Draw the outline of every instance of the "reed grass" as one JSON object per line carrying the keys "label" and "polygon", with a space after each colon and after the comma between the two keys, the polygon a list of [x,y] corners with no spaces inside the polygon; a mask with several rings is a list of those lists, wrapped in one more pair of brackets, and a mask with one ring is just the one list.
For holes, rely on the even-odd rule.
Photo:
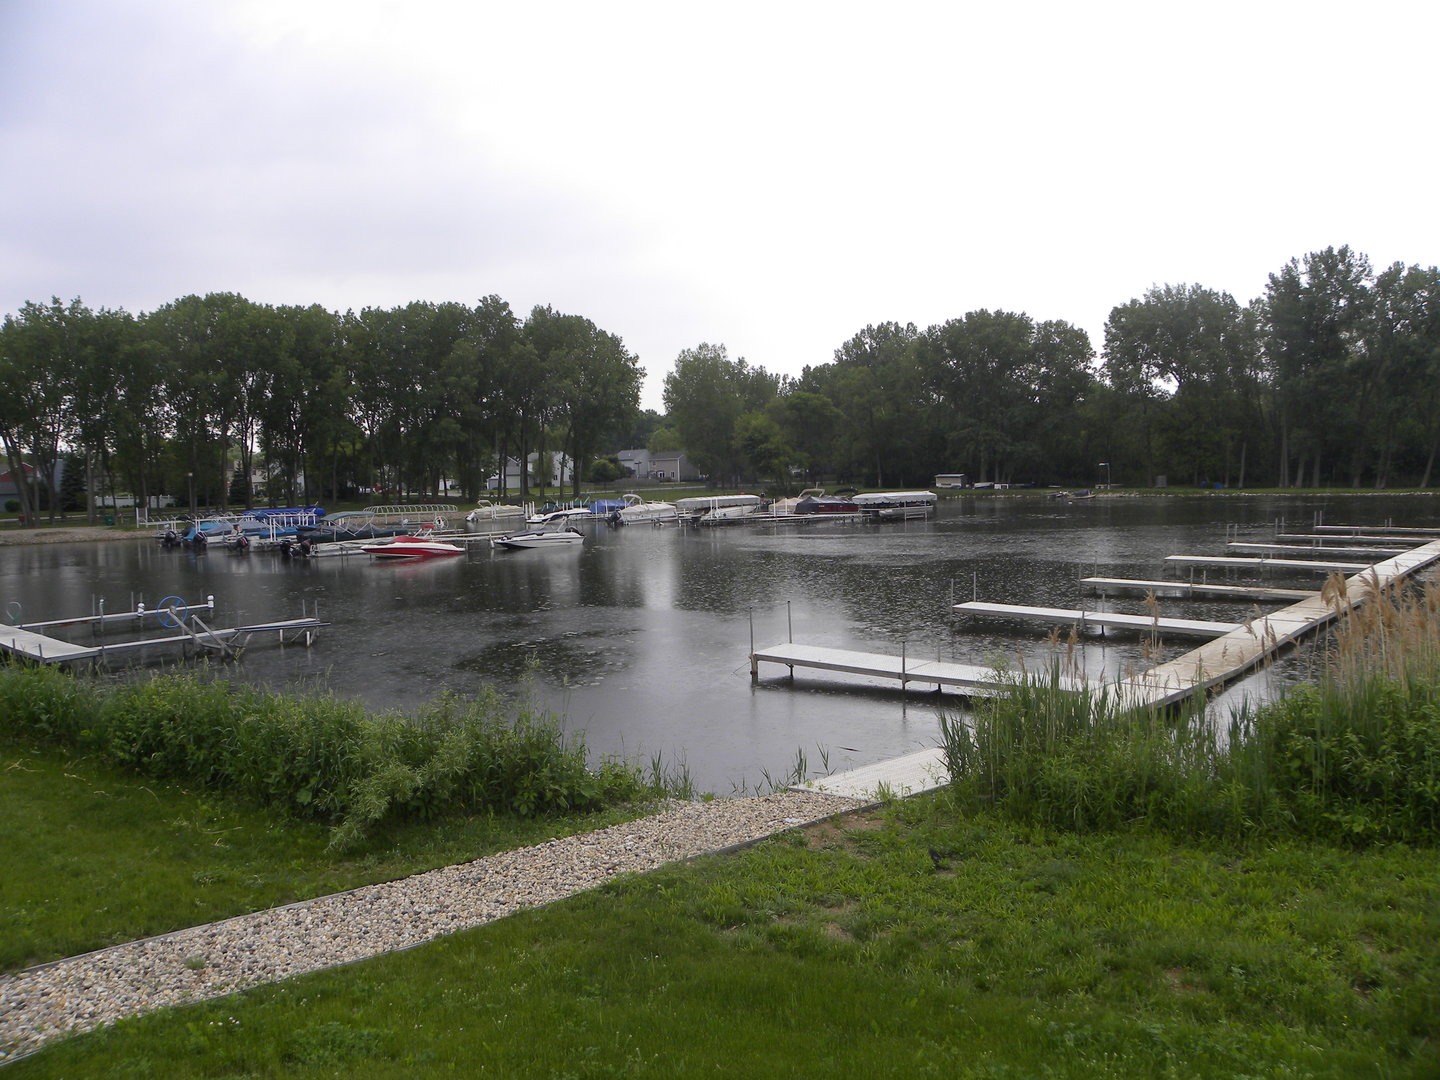
{"label": "reed grass", "polygon": [[535,709],[523,695],[511,712],[493,692],[470,702],[446,695],[415,715],[367,713],[360,705],[328,696],[283,697],[192,674],[169,674],[109,688],[53,669],[16,665],[0,668],[0,737],[64,749],[153,778],[180,781],[331,826],[331,846],[339,850],[359,842],[376,824],[429,820],[443,813],[489,811],[528,816],[588,811],[658,795],[666,782],[657,769],[648,781],[637,768],[611,758],[590,765],[582,738],[563,733],[554,717]]}
{"label": "reed grass", "polygon": [[1262,832],[1357,844],[1387,841],[1433,844],[1440,839],[1440,591],[1432,586],[1372,594],[1352,609],[1342,589],[1327,586],[1327,594],[1345,616],[1322,653],[1314,685],[1295,689],[1278,702],[1240,710],[1225,721],[1214,721],[1198,697],[1171,711],[1124,709],[1101,688],[1076,693],[1061,689],[1062,659],[1043,675],[1022,672],[1013,679],[1009,694],[979,702],[971,714],[942,710],[942,739],[955,795],[971,803],[991,805],[1019,818],[1079,830],[1105,830],[1143,823],[1183,835],[1234,838]]}

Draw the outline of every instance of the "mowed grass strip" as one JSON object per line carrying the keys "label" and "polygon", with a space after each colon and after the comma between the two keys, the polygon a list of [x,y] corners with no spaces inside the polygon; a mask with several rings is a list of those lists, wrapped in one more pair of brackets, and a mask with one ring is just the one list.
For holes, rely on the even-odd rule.
{"label": "mowed grass strip", "polygon": [[566,1078],[711,1076],[1020,1078],[1025,1077],[1432,1077],[1440,1074],[1440,878],[1433,852],[1396,845],[1353,851],[1302,841],[1242,845],[1181,842],[1141,830],[1077,835],[959,811],[946,792],[782,836],[742,852],[669,867],[411,950],[204,1004],[143,1017],[57,1044],[6,1069],[7,1077],[401,1077],[429,1075]]}
{"label": "mowed grass strip", "polygon": [[236,804],[235,800],[169,783],[141,778],[93,760],[75,759],[58,751],[0,742],[0,970],[21,967],[218,919],[387,880],[626,820],[643,812],[639,807],[547,818],[481,814],[445,817],[426,823],[395,824],[377,831],[358,847],[337,853],[326,826]]}

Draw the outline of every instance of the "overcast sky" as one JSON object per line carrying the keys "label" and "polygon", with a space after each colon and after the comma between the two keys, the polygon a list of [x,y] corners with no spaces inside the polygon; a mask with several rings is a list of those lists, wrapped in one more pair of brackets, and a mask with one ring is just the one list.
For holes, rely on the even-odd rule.
{"label": "overcast sky", "polygon": [[55,296],[140,313],[192,292],[233,291],[262,303],[319,303],[334,310],[502,296],[522,318],[536,303],[585,317],[622,338],[649,374],[642,404],[661,409],[661,385],[679,350],[709,341],[774,372],[798,375],[869,324],[890,320],[926,326],[988,307],[1082,326],[1099,350],[1108,312],[1157,284],[1199,283],[1250,301],[1289,258],[1347,243],[1383,265],[1440,262],[1436,74],[1440,3],[1426,2],[939,3],[427,2],[268,0],[0,0],[0,313]]}

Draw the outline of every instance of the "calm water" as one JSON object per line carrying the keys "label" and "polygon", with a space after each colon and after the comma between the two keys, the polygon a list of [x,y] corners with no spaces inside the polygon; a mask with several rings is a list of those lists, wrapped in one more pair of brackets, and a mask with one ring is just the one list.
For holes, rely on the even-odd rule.
{"label": "calm water", "polygon": [[[795,641],[980,663],[1044,663],[1050,652],[1038,623],[957,620],[948,610],[952,599],[1098,608],[1077,584],[1083,576],[1162,578],[1164,555],[1221,553],[1227,535],[1266,541],[1280,518],[1300,532],[1321,512],[1329,523],[1440,525],[1440,500],[1430,497],[1379,496],[1334,498],[1116,498],[1074,503],[1037,499],[944,500],[935,520],[878,526],[835,524],[769,529],[741,527],[710,530],[592,525],[585,544],[558,551],[499,552],[477,544],[464,557],[406,565],[352,557],[288,562],[266,553],[172,552],[153,542],[0,547],[0,605],[19,604],[26,620],[86,614],[100,596],[112,612],[175,594],[194,603],[214,594],[217,625],[298,617],[303,605],[331,623],[312,650],[256,638],[231,677],[277,688],[323,688],[377,707],[411,707],[447,690],[469,696],[490,685],[507,691],[533,666],[536,694],[598,753],[685,763],[701,789],[726,794],[786,775],[803,753],[812,772],[852,767],[935,744],[938,731],[935,696],[819,674],[788,679],[782,667],[766,666],[752,683],[747,660],[753,630],[755,646]],[[1085,637],[1079,660],[1090,673],[1117,673],[1153,662],[1135,635]],[[1237,620],[1255,612],[1255,605],[1162,599],[1162,614]],[[1228,692],[1226,701],[1259,695],[1301,675],[1302,661],[1292,659]],[[1140,597],[1107,602],[1115,610],[1144,611]],[[1163,647],[1162,657],[1174,656],[1194,643]]]}

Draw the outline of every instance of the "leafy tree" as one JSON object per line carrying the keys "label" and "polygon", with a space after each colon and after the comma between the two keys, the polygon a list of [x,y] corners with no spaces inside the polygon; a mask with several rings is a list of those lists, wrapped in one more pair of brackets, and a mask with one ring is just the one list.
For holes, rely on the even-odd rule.
{"label": "leafy tree", "polygon": [[[589,319],[556,313],[550,307],[535,307],[526,323],[525,332],[543,369],[550,374],[554,405],[553,416],[562,433],[562,445],[571,462],[580,462],[592,458],[602,444],[630,426],[638,408],[639,387],[643,373],[618,337],[600,330]],[[579,468],[573,471],[574,491],[578,496],[581,478]]]}
{"label": "leafy tree", "polygon": [[928,329],[917,344],[917,355],[925,385],[934,398],[948,408],[947,441],[952,454],[971,466],[967,470],[981,481],[1010,481],[1023,425],[1022,403],[1026,400],[1025,370],[1033,347],[1034,323],[1023,314],[982,310]]}
{"label": "leafy tree", "polygon": [[678,451],[682,450],[683,444],[679,431],[667,423],[655,429],[645,444],[651,454]]}
{"label": "leafy tree", "polygon": [[760,480],[778,480],[786,490],[789,486],[788,469],[795,456],[795,452],[783,428],[775,420],[761,412],[751,411],[738,418],[734,437],[741,467]]}
{"label": "leafy tree", "polygon": [[1307,464],[1311,469],[1313,487],[1321,485],[1325,464],[1338,458],[1360,435],[1360,429],[1369,419],[1366,408],[1376,389],[1375,370],[1364,354],[1368,325],[1374,313],[1367,284],[1371,274],[1368,259],[1346,247],[1332,248],[1291,261],[1269,279],[1266,294],[1266,351],[1276,391],[1280,435],[1278,472],[1281,486],[1301,485]]}
{"label": "leafy tree", "polygon": [[1146,473],[1189,473],[1194,480],[1223,475],[1228,485],[1232,467],[1245,458],[1259,373],[1259,355],[1254,316],[1227,294],[1194,285],[1152,287],[1144,297],[1113,309],[1105,329],[1105,368],[1112,384],[1126,394],[1139,413],[1144,443]]}
{"label": "leafy tree", "polygon": [[[803,373],[798,388],[804,391],[817,391],[828,397],[836,409],[832,447],[840,472],[848,477],[872,476],[874,485],[882,487],[904,476],[916,477],[932,471],[930,466],[936,451],[925,418],[927,398],[915,356],[919,335],[914,325],[889,322],[868,326],[836,349],[833,364]],[[812,429],[804,440],[805,447],[815,448],[820,432]]]}
{"label": "leafy tree", "polygon": [[[27,302],[16,316],[6,316],[0,331],[0,384],[7,390],[0,398],[0,438],[11,474],[15,478],[21,510],[28,524],[34,525],[43,495],[53,522],[57,500],[49,497],[49,486],[56,474],[62,443],[68,433],[74,388],[84,365],[84,333],[90,314],[78,298],[66,305],[54,297],[48,306]],[[26,481],[23,465],[26,457],[33,468],[33,484]]]}
{"label": "leafy tree", "polygon": [[651,437],[665,423],[665,417],[654,409],[643,409],[636,416],[628,431],[618,440],[615,450],[647,447]]}
{"label": "leafy tree", "polygon": [[748,411],[763,411],[778,395],[780,380],[760,367],[751,368],[743,358],[731,362],[723,345],[704,344],[682,351],[664,385],[664,399],[669,419],[680,436],[686,452],[701,472],[709,475],[712,484],[738,482],[742,457],[736,442],[738,421]]}
{"label": "leafy tree", "polygon": [[585,479],[591,483],[599,485],[610,485],[624,476],[624,471],[618,460],[612,457],[594,459],[587,471]]}
{"label": "leafy tree", "polygon": [[[803,389],[797,385],[790,388],[772,407],[776,425],[787,434],[788,455],[787,463],[803,469],[812,478],[832,468],[837,456],[837,439],[842,420],[838,407],[825,394]],[[788,482],[788,466],[783,478]]]}

